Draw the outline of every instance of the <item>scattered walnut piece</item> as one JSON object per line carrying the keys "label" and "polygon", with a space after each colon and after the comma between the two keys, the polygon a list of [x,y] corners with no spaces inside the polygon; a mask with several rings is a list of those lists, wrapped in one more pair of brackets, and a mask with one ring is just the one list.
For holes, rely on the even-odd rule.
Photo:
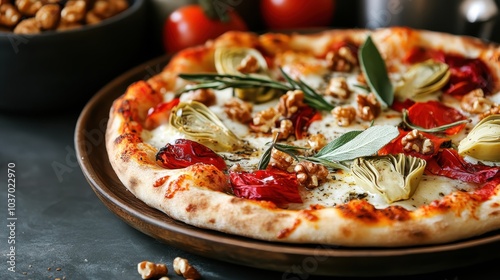
{"label": "scattered walnut piece", "polygon": [[277,140],[286,140],[289,136],[294,134],[294,128],[293,123],[291,120],[287,119],[284,119],[280,121],[280,126],[277,128],[272,129],[273,133],[279,133]]}
{"label": "scattered walnut piece", "polygon": [[293,168],[294,158],[290,155],[284,152],[274,149],[273,149],[271,153],[271,158],[269,162],[269,165],[276,168],[290,172],[292,172]]}
{"label": "scattered walnut piece", "polygon": [[52,30],[56,28],[60,19],[60,15],[61,11],[60,6],[56,4],[49,4],[42,6],[38,11],[35,16],[35,18],[39,26],[42,30]]}
{"label": "scattered walnut piece", "polygon": [[268,109],[258,112],[257,112],[253,118],[253,124],[252,129],[253,129],[259,132],[267,133],[271,131],[275,126],[276,121],[278,120],[281,115],[274,107],[269,107]]}
{"label": "scattered walnut piece", "polygon": [[489,115],[500,114],[500,105],[496,105],[496,106],[482,113],[479,117],[480,121],[481,120],[489,116]]}
{"label": "scattered walnut piece", "polygon": [[474,114],[478,114],[484,112],[488,110],[495,105],[492,101],[484,97],[484,93],[482,89],[479,88],[474,90],[463,96],[463,97],[460,103],[461,108],[465,111]]}
{"label": "scattered walnut piece", "polygon": [[357,97],[357,102],[358,106],[357,115],[362,119],[366,121],[370,121],[378,117],[381,112],[381,106],[376,97],[373,93],[371,93],[367,95],[358,94]]}
{"label": "scattered walnut piece", "polygon": [[304,93],[300,90],[296,90],[292,91],[288,91],[285,95],[281,96],[279,102],[277,106],[278,112],[279,112],[284,116],[287,118],[291,117],[294,113],[298,111],[299,108],[305,105],[304,100]]}
{"label": "scattered walnut piece", "polygon": [[41,32],[41,31],[35,18],[28,18],[23,20],[15,27],[13,32],[17,34],[36,34]]}
{"label": "scattered walnut piece", "polygon": [[5,3],[0,5],[0,25],[2,25],[8,27],[14,27],[20,21],[22,16],[16,8],[15,6],[9,3]]}
{"label": "scattered walnut piece", "polygon": [[147,261],[143,261],[138,264],[137,269],[139,274],[141,275],[142,279],[149,279],[158,278],[164,276],[166,276],[168,272],[168,269],[165,264],[158,264],[151,262]]}
{"label": "scattered walnut piece", "polygon": [[254,56],[250,55],[247,55],[240,63],[236,69],[237,70],[242,73],[248,74],[251,73],[256,73],[259,69],[260,67],[257,60]]}
{"label": "scattered walnut piece", "polygon": [[309,137],[307,141],[310,146],[314,151],[318,151],[322,148],[327,144],[326,138],[323,134],[319,133],[318,134],[314,134]]}
{"label": "scattered walnut piece", "polygon": [[356,111],[354,107],[350,106],[336,106],[331,112],[331,113],[336,120],[338,126],[344,127],[348,126],[355,120],[356,116]]}
{"label": "scattered walnut piece", "polygon": [[347,46],[342,46],[337,52],[333,51],[328,52],[326,56],[326,61],[327,59],[329,69],[333,71],[344,72],[350,72],[358,63],[356,56]]}
{"label": "scattered walnut piece", "polygon": [[349,88],[345,77],[334,77],[330,79],[329,84],[325,92],[325,95],[331,96],[345,100],[349,98],[351,91]]}
{"label": "scattered walnut piece", "polygon": [[242,123],[247,123],[251,121],[252,119],[252,112],[253,106],[251,103],[243,101],[237,98],[230,98],[224,105],[224,110],[230,119],[241,122]]}
{"label": "scattered walnut piece", "polygon": [[326,179],[329,173],[328,169],[322,165],[307,161],[304,161],[299,163],[295,166],[294,170],[297,174],[297,179],[300,185],[305,187],[309,189],[313,189],[319,186],[320,183]]}
{"label": "scattered walnut piece", "polygon": [[185,95],[187,100],[197,101],[204,104],[204,105],[209,106],[214,105],[216,101],[216,96],[213,90],[209,89],[196,89],[198,90],[191,91],[187,94]]}
{"label": "scattered walnut piece", "polygon": [[192,279],[194,280],[201,279],[201,275],[199,273],[194,267],[190,265],[187,259],[176,257],[173,262],[173,268],[176,274],[183,276],[186,279]]}
{"label": "scattered walnut piece", "polygon": [[434,146],[432,141],[421,134],[418,130],[414,129],[402,138],[401,142],[403,146],[403,150],[407,152],[415,151],[416,152],[425,155],[429,154],[433,154],[434,150]]}

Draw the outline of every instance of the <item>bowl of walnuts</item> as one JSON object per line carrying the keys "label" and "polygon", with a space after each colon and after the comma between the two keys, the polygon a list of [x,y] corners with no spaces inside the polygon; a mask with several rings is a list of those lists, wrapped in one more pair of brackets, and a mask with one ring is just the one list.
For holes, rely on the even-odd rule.
{"label": "bowl of walnuts", "polygon": [[146,9],[144,0],[0,0],[0,112],[43,113],[54,113],[71,110],[73,106],[81,105],[103,86],[115,77],[141,61],[140,56],[143,50]]}

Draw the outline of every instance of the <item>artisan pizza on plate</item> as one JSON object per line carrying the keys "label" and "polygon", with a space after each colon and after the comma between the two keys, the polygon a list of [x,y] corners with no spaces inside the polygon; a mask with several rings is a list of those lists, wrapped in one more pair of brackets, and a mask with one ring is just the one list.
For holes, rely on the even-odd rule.
{"label": "artisan pizza on plate", "polygon": [[313,34],[229,32],[203,45],[186,49],[175,54],[161,72],[152,77],[132,83],[110,108],[106,137],[106,147],[111,165],[124,186],[138,199],[174,219],[196,227],[272,242],[323,244],[357,247],[393,247],[445,243],[473,237],[500,229],[500,46],[474,38],[400,27],[373,30],[361,29],[327,30]]}

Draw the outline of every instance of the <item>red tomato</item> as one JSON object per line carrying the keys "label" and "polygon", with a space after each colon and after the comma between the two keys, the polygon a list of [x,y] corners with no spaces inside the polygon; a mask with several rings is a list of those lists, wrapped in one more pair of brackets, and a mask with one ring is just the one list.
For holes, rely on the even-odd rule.
{"label": "red tomato", "polygon": [[335,6],[335,0],[316,0],[312,1],[298,0],[261,0],[261,11],[264,22],[267,28],[274,29],[290,29],[297,28],[320,27],[329,26],[332,22],[334,16]]}
{"label": "red tomato", "polygon": [[212,19],[207,16],[199,5],[195,4],[181,7],[173,12],[166,20],[163,29],[163,42],[166,52],[173,53],[188,47],[204,44],[208,40],[213,39],[230,30],[244,31],[248,30],[247,26],[243,19],[233,10],[229,11],[229,22],[223,22],[216,19]]}

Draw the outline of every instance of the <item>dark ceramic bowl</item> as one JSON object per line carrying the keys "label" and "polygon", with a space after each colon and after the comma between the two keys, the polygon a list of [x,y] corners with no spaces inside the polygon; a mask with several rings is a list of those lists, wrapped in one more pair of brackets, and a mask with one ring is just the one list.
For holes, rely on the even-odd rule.
{"label": "dark ceramic bowl", "polygon": [[0,32],[0,112],[15,113],[56,113],[60,111],[79,110],[90,97],[111,80],[139,62],[144,40],[145,16],[145,0],[130,0],[130,7],[121,13],[94,25],[90,25],[66,31],[48,31],[35,35],[21,35],[4,32]]}

